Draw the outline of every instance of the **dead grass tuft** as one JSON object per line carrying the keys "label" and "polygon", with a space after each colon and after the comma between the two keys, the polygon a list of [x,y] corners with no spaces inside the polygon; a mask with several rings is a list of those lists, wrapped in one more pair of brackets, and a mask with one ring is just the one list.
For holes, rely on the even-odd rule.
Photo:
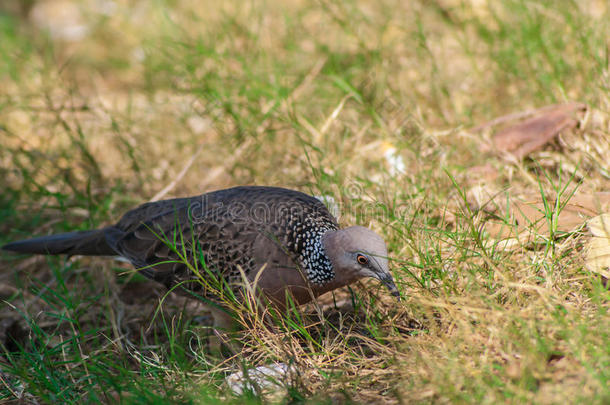
{"label": "dead grass tuft", "polygon": [[[101,259],[17,257],[3,253],[0,276],[0,399],[47,402],[184,401],[280,401],[402,403],[608,403],[610,325],[606,260],[587,268],[592,235],[585,221],[607,211],[610,108],[608,51],[609,10],[603,1],[551,4],[518,1],[330,2],[157,2],[42,0],[0,7],[0,54],[7,65],[0,66],[0,153],[2,242],[33,235],[94,227],[113,221],[131,206],[151,199],[193,194],[240,184],[279,185],[333,198],[341,210],[341,223],[368,225],[385,236],[404,300],[397,304],[372,280],[335,293],[270,327],[245,318],[246,332],[234,336],[233,353],[219,359],[207,353],[208,323],[195,301],[168,295],[159,306],[165,291],[132,272],[126,264]],[[548,136],[548,142],[509,160],[492,141],[501,129],[493,119],[566,102],[586,103],[586,112]],[[291,366],[279,386],[234,396],[224,379],[235,372],[280,362]]]}

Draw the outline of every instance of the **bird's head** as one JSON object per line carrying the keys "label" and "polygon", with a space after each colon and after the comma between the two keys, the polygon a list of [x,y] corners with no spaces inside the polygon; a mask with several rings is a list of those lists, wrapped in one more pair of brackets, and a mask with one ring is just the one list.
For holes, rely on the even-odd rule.
{"label": "bird's head", "polygon": [[386,243],[377,233],[367,228],[359,226],[353,226],[348,228],[327,232],[322,238],[325,251],[331,262],[335,271],[336,278],[346,284],[361,278],[370,277],[380,280],[388,289],[393,296],[400,298],[400,295],[389,270]]}

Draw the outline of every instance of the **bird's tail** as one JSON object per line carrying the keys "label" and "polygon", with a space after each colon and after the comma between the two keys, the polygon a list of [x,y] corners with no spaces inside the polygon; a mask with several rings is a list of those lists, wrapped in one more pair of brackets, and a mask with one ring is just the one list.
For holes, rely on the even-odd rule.
{"label": "bird's tail", "polygon": [[23,240],[10,243],[2,246],[2,249],[21,253],[44,254],[55,255],[59,254],[78,255],[89,255],[93,256],[100,255],[115,255],[116,253],[108,244],[105,237],[105,229],[95,229],[97,230],[79,231],[59,234]]}

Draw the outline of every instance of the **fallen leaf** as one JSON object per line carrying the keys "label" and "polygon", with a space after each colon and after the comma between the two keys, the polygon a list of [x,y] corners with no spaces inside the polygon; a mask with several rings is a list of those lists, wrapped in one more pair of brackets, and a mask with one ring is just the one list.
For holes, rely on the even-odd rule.
{"label": "fallen leaf", "polygon": [[586,247],[586,267],[591,271],[599,274],[606,279],[610,279],[610,214],[606,213],[590,219],[587,224],[592,236]]}
{"label": "fallen leaf", "polygon": [[[549,235],[549,223],[545,211],[545,206],[540,194],[532,194],[509,198],[503,193],[488,201],[485,205],[478,208],[491,216],[484,224],[484,230],[494,239],[516,238],[527,241],[536,235]],[[600,192],[586,195],[574,195],[561,210],[556,220],[557,225],[556,231],[568,232],[579,228],[586,220],[610,209],[610,192]],[[551,207],[555,207],[555,200],[549,197],[546,203]]]}
{"label": "fallen leaf", "polygon": [[[481,125],[473,130],[479,130],[486,127],[497,125],[501,123],[529,117],[521,122],[505,127],[496,133],[492,138],[493,150],[518,159],[522,159],[536,150],[540,149],[558,135],[562,130],[575,128],[578,123],[578,114],[586,111],[586,104],[574,102],[572,103],[553,105],[532,111],[514,114],[496,119],[487,124]],[[489,151],[489,145],[483,145],[480,150]]]}

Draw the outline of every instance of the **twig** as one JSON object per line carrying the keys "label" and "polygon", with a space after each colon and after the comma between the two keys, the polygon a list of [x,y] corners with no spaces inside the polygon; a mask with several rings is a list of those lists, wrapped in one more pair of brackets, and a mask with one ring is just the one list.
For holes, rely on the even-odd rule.
{"label": "twig", "polygon": [[248,148],[251,144],[253,138],[249,138],[241,144],[225,162],[223,165],[216,167],[210,171],[206,177],[202,180],[201,184],[205,185],[209,184],[214,180],[229,166],[233,165],[241,156]]}
{"label": "twig", "polygon": [[187,162],[180,172],[177,175],[169,184],[156,194],[152,197],[151,202],[157,201],[161,199],[176,186],[179,181],[184,177],[186,173],[193,164],[203,149],[206,143],[201,143],[201,144],[196,151]]}
{"label": "twig", "polygon": [[[350,98],[351,98],[351,95],[346,95],[340,102],[328,118],[327,118],[319,132],[319,133],[322,137],[327,131],[330,127],[332,123],[336,120],[339,114],[343,108],[346,101]],[[316,139],[317,142],[320,139]]]}

